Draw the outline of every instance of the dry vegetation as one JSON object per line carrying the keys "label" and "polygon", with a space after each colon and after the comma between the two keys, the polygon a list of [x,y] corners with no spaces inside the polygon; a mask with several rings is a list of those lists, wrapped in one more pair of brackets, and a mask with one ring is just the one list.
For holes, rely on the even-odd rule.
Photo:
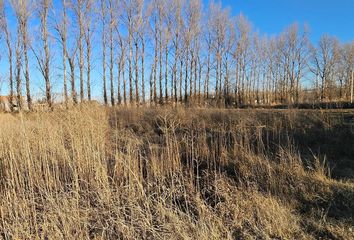
{"label": "dry vegetation", "polygon": [[83,106],[73,110],[0,116],[0,239],[321,239],[354,239],[353,218],[354,214],[353,151],[354,137],[353,127],[344,113],[294,110],[279,111],[245,110],[147,109],[110,109]]}

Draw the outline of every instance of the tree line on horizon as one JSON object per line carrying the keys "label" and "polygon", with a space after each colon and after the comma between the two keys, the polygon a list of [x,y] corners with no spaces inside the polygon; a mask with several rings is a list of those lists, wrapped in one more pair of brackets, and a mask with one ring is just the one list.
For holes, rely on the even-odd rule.
{"label": "tree line on horizon", "polygon": [[[11,104],[23,109],[25,101],[30,111],[33,107],[33,97],[31,93],[31,84],[30,67],[39,69],[45,88],[43,92],[45,103],[52,109],[54,102],[52,84],[61,85],[63,99],[62,103],[66,106],[92,100],[93,83],[99,85],[101,89],[103,102],[107,105],[176,104],[197,105],[214,104],[221,106],[268,105],[330,102],[337,101],[353,101],[354,42],[342,43],[335,37],[324,34],[316,44],[310,43],[308,27],[293,24],[276,36],[260,35],[244,15],[232,16],[229,8],[224,8],[220,2],[211,1],[205,8],[200,0],[62,0],[53,2],[52,0],[0,0],[0,17],[1,39],[8,68],[6,78]],[[100,78],[92,79],[93,71],[100,72]],[[61,73],[59,78],[52,77],[57,70]],[[9,25],[10,19],[15,19],[16,25]],[[33,21],[40,25],[36,30],[33,26]],[[57,57],[54,61],[54,51]]]}

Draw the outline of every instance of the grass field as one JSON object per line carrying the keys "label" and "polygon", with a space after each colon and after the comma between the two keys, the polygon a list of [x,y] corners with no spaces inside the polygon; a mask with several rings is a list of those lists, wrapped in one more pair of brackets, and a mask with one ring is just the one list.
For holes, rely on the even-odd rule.
{"label": "grass field", "polygon": [[0,113],[0,239],[354,239],[354,112],[349,110],[227,110],[205,109],[108,109],[96,106],[83,106],[74,110],[10,115]]}

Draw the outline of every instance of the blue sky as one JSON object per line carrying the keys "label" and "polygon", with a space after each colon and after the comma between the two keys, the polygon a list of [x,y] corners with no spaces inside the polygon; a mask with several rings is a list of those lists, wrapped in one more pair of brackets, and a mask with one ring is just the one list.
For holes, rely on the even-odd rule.
{"label": "blue sky", "polygon": [[321,34],[326,33],[337,36],[340,41],[344,42],[353,41],[354,39],[354,0],[221,0],[223,6],[230,6],[232,9],[232,14],[237,15],[241,12],[253,23],[254,27],[262,33],[272,34],[276,34],[280,32],[289,25],[295,22],[297,22],[301,24],[306,23],[310,26],[311,40],[315,42],[320,38]]}
{"label": "blue sky", "polygon": [[[347,42],[354,41],[354,0],[221,0],[223,7],[230,7],[232,16],[236,16],[241,13],[246,16],[253,25],[261,34],[276,35],[283,31],[285,28],[295,22],[302,24],[308,24],[310,31],[310,37],[312,42],[316,43],[322,34],[326,33],[335,36],[342,42]],[[30,72],[32,82],[31,87],[33,93],[43,93],[44,83],[42,77],[37,70],[35,61],[31,61]],[[101,96],[102,88],[97,80],[101,79],[101,67],[99,59],[93,59],[94,68],[92,74],[93,86],[93,95],[97,96]],[[0,95],[7,92],[7,84],[2,80],[6,79],[8,65],[7,67],[5,51],[0,52],[1,57],[0,62]],[[62,86],[60,69],[56,68],[52,74],[52,84],[55,92],[61,91]],[[9,18],[10,27],[13,27],[15,22],[13,18]],[[60,60],[59,58],[61,52],[58,50],[53,57]],[[204,3],[204,9],[207,9],[209,0],[202,0]],[[5,50],[4,43],[2,40],[0,47]],[[56,6],[60,0],[53,0]],[[8,11],[7,15],[12,15]],[[11,28],[13,32],[16,28]],[[216,2],[220,0],[213,0]]]}

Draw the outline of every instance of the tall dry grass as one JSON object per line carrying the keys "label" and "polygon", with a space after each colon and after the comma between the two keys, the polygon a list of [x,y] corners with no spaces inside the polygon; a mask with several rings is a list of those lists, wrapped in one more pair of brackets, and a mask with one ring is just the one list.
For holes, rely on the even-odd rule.
{"label": "tall dry grass", "polygon": [[328,119],[316,115],[303,119],[304,115],[294,111],[280,112],[173,109],[108,109],[87,106],[77,109],[47,113],[35,113],[19,115],[0,115],[0,236],[4,239],[256,239],[316,239],[320,238],[343,239],[353,239],[354,184],[349,181],[338,181],[330,177],[328,169],[320,155],[307,155],[302,153],[296,141],[296,134],[309,132],[319,121],[328,123]]}

